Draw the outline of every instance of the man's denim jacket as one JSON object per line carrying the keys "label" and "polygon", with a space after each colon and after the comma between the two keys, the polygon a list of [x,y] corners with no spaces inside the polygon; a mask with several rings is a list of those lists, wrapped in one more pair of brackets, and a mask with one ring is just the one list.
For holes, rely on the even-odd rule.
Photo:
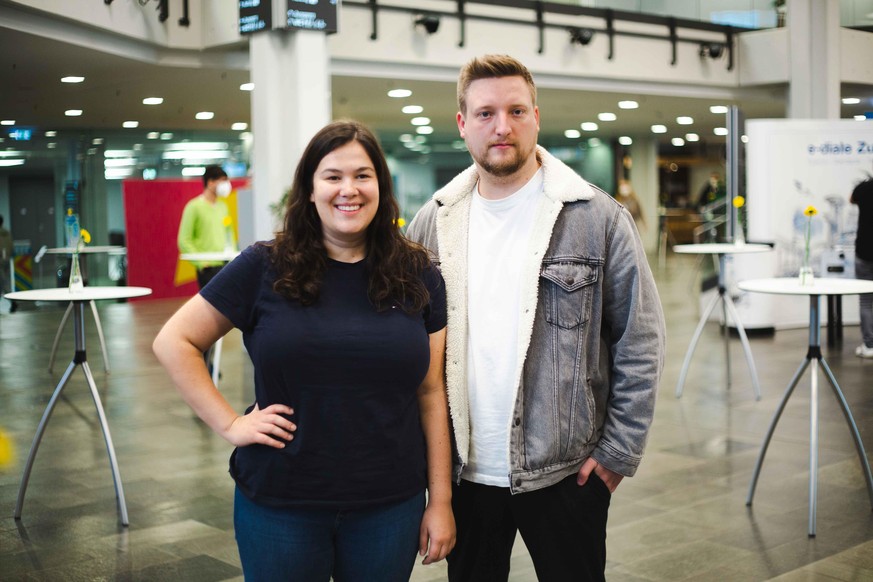
{"label": "man's denim jacket", "polygon": [[[528,251],[517,259],[522,262],[516,397],[510,424],[510,484],[513,494],[546,487],[577,471],[589,455],[608,469],[629,477],[634,474],[642,456],[653,414],[665,350],[665,326],[659,296],[632,216],[618,203],[540,147],[536,152],[544,171],[544,193],[538,205]],[[478,176],[473,165],[436,193],[411,222],[407,235],[434,253],[446,283],[448,312],[446,379],[456,455],[455,476],[457,480],[470,452],[470,424],[467,385],[467,253],[470,202]]]}

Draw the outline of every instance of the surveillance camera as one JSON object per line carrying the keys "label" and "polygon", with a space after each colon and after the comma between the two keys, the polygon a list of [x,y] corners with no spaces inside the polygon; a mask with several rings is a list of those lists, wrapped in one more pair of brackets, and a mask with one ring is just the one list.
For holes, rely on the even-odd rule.
{"label": "surveillance camera", "polygon": [[433,15],[423,15],[418,17],[415,21],[415,25],[422,25],[428,34],[433,34],[437,32],[439,28],[440,24],[440,17]]}
{"label": "surveillance camera", "polygon": [[713,42],[701,44],[699,54],[702,58],[708,56],[713,59],[717,59],[721,57],[725,49],[725,45],[721,43]]}
{"label": "surveillance camera", "polygon": [[572,43],[576,43],[584,46],[590,43],[594,35],[594,30],[587,28],[572,28],[569,30]]}

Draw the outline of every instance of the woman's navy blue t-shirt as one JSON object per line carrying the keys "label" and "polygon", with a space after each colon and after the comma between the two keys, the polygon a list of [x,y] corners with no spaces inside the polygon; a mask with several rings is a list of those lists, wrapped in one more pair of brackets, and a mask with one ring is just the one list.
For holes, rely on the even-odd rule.
{"label": "woman's navy blue t-shirt", "polygon": [[203,297],[242,331],[245,345],[253,363],[256,401],[261,409],[278,402],[294,408],[291,420],[297,424],[295,436],[282,450],[258,444],[237,448],[230,459],[230,472],[242,492],[254,501],[273,506],[314,506],[353,508],[401,500],[412,496],[426,488],[426,461],[424,437],[420,421],[417,391],[427,372],[430,359],[428,335],[446,326],[445,286],[439,272],[431,267],[421,275],[430,296],[430,304],[421,312],[409,314],[397,306],[379,312],[367,299],[368,278],[364,261],[350,264],[329,260],[318,300],[307,307],[272,291],[276,276],[264,246],[254,245],[229,264],[200,292]]}

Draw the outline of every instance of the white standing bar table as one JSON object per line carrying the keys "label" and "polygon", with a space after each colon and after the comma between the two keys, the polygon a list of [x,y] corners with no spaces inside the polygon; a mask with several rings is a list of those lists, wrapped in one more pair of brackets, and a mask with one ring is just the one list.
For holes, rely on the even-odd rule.
{"label": "white standing bar table", "polygon": [[820,330],[820,297],[873,293],[873,281],[851,279],[815,278],[812,285],[801,285],[797,277],[784,278],[759,279],[743,281],[737,284],[741,289],[752,292],[787,295],[809,295],[809,338],[807,354],[791,380],[772,419],[756,463],[746,502],[750,507],[766,452],[776,426],[789,399],[803,374],[812,362],[816,363],[811,369],[809,479],[809,522],[808,535],[814,538],[816,531],[816,505],[818,458],[818,368],[823,370],[846,419],[852,435],[866,481],[870,503],[873,508],[873,476],[858,429],[848,404],[834,375],[821,353]]}
{"label": "white standing bar table", "polygon": [[75,352],[71,361],[56,387],[44,412],[40,421],[30,449],[19,489],[14,515],[16,520],[20,520],[27,487],[35,458],[48,422],[59,398],[76,367],[81,366],[95,404],[106,446],[115,485],[120,522],[126,527],[129,523],[121,478],[107,420],[95,382],[87,361],[85,342],[84,317],[84,307],[85,303],[106,299],[122,299],[145,296],[151,294],[152,290],[144,287],[90,287],[86,286],[80,292],[72,293],[66,288],[31,290],[5,294],[8,299],[16,301],[68,302],[72,307],[74,322]]}
{"label": "white standing bar table", "polygon": [[[192,253],[184,253],[180,254],[180,259],[192,262],[221,262],[226,263],[231,261],[237,257],[241,252],[233,250],[231,251]],[[220,376],[220,365],[223,343],[223,338],[220,338],[214,345],[212,357],[212,379],[217,388]]]}
{"label": "white standing bar table", "polygon": [[[89,303],[96,326],[99,340],[103,356],[104,366],[105,373],[110,373],[110,368],[103,329],[95,303],[91,300]],[[73,308],[73,304],[71,302],[67,308],[56,333],[50,354],[48,370],[51,374],[52,371],[60,338]],[[94,254],[99,253],[116,254],[127,251],[124,247],[115,245],[103,246],[95,245],[93,246],[84,246],[77,252],[81,255]],[[46,249],[45,254],[62,255],[72,256],[77,250],[72,247],[59,247]]]}
{"label": "white standing bar table", "polygon": [[727,388],[731,387],[730,340],[728,330],[728,313],[732,317],[737,328],[750,372],[756,400],[760,400],[761,392],[748,338],[735,306],[727,290],[726,275],[726,255],[772,252],[770,245],[759,244],[708,243],[706,244],[687,244],[674,246],[673,251],[680,254],[717,255],[719,263],[718,272],[718,293],[704,310],[693,335],[684,359],[676,389],[676,398],[681,397],[691,360],[700,338],[704,327],[717,304],[721,302],[723,311]]}

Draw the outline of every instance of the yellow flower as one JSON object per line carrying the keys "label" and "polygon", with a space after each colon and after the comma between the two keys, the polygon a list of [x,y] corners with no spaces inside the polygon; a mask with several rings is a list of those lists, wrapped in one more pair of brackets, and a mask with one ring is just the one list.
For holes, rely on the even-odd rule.
{"label": "yellow flower", "polygon": [[733,198],[732,203],[734,207],[739,209],[740,208],[744,206],[745,200],[743,196],[738,195]]}
{"label": "yellow flower", "polygon": [[404,227],[406,224],[406,220],[401,217],[395,220],[395,224],[400,228]]}
{"label": "yellow flower", "polygon": [[223,219],[223,224],[226,228],[227,227],[231,226],[232,222],[232,220],[230,216],[225,216]]}
{"label": "yellow flower", "polygon": [[85,229],[84,228],[80,230],[80,236],[84,243],[87,244],[91,242],[91,236],[89,232]]}
{"label": "yellow flower", "polygon": [[1,430],[0,431],[0,471],[1,471],[12,466],[15,460],[15,453],[11,437]]}
{"label": "yellow flower", "polygon": [[813,206],[809,204],[804,211],[804,215],[808,217],[810,217],[814,216],[818,213],[817,209]]}

